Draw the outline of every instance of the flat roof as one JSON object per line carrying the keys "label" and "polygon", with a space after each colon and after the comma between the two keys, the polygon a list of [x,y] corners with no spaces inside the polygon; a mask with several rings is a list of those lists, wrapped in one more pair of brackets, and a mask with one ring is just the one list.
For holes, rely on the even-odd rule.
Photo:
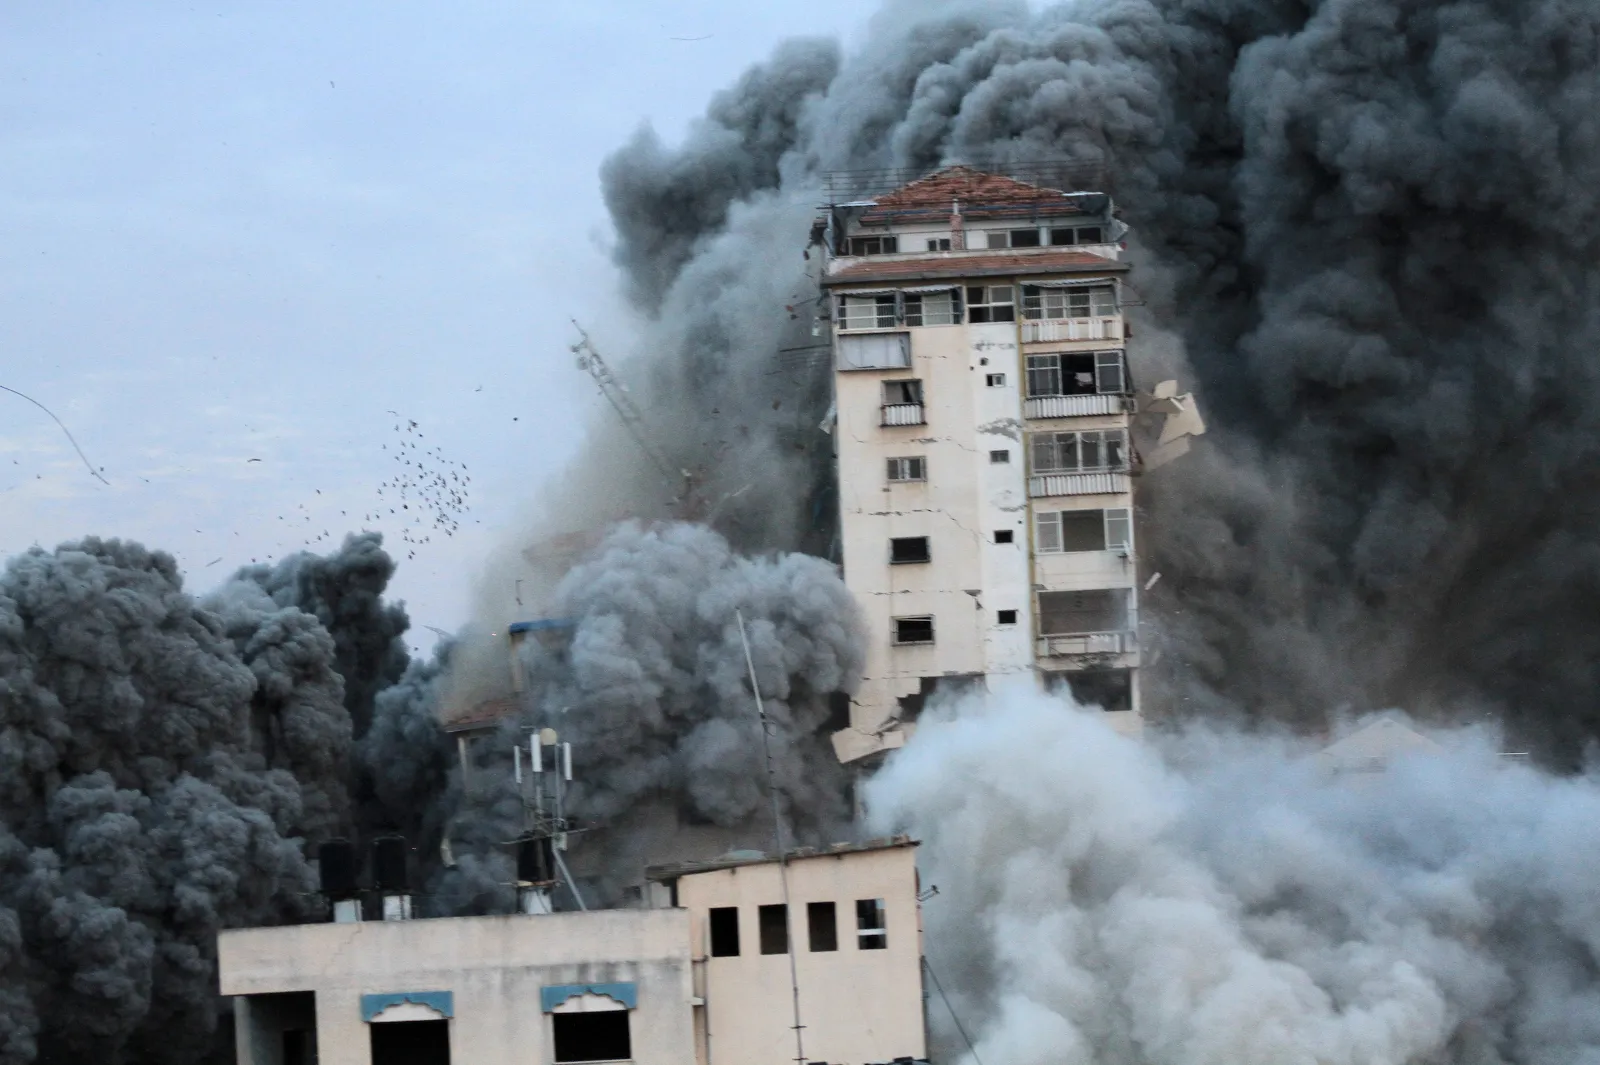
{"label": "flat roof", "polygon": [[1072,250],[1047,250],[1023,252],[949,252],[900,258],[870,257],[840,265],[823,278],[822,285],[827,286],[867,282],[906,281],[929,279],[959,279],[969,277],[1031,275],[1055,273],[1123,273],[1129,270],[1128,264],[1090,253]]}
{"label": "flat roof", "polygon": [[[665,864],[648,867],[645,871],[646,880],[661,881],[676,879],[682,876],[763,864],[777,864],[778,856],[763,852],[735,851],[718,858],[704,861]],[[836,843],[826,847],[802,847],[788,850],[785,856],[788,861],[826,857],[837,857],[849,854],[915,847],[921,843],[905,834],[855,843]]]}

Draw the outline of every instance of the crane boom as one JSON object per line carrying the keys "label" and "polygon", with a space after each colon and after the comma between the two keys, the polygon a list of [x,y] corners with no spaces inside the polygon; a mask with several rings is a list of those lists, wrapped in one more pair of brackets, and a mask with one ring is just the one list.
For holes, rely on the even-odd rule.
{"label": "crane boom", "polygon": [[632,399],[626,387],[615,376],[586,332],[576,320],[571,320],[580,337],[580,341],[569,348],[575,354],[578,367],[588,373],[598,386],[602,394],[615,409],[625,428],[653,464],[669,482],[676,480],[679,475],[660,448],[653,443],[647,433],[647,425],[642,413]]}

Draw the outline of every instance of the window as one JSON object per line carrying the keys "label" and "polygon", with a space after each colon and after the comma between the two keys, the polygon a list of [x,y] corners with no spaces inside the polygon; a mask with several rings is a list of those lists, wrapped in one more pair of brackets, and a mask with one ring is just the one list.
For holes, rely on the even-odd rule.
{"label": "window", "polygon": [[887,949],[887,939],[884,899],[858,900],[856,904],[859,946],[862,950]]}
{"label": "window", "polygon": [[1001,625],[1013,625],[1017,623],[1017,611],[1013,609],[1008,610],[999,610],[997,613],[997,622]]}
{"label": "window", "polygon": [[905,293],[904,298],[904,324],[908,326],[929,326],[958,324],[960,319],[955,289],[936,292],[918,293]]}
{"label": "window", "polygon": [[1024,317],[1028,319],[1057,319],[1110,316],[1118,313],[1114,285],[1076,285],[1068,287],[1023,286]]}
{"label": "window", "polygon": [[838,336],[839,370],[878,369],[903,369],[911,366],[909,336],[906,332],[873,332],[854,334],[845,333]]}
{"label": "window", "polygon": [[1104,226],[1084,226],[1082,227],[1073,227],[1051,228],[1050,233],[1050,244],[1056,246],[1068,245],[1101,244],[1106,243]]}
{"label": "window", "polygon": [[1037,247],[1041,245],[1040,231],[1036,228],[1031,227],[1022,229],[1015,229],[1007,231],[992,231],[987,233],[987,247],[993,249],[1010,248]]}
{"label": "window", "polygon": [[764,955],[785,954],[789,950],[786,906],[782,904],[761,905],[758,910],[758,918],[760,953]]}
{"label": "window", "polygon": [[898,240],[896,236],[890,235],[881,235],[877,236],[851,237],[849,244],[849,254],[853,256],[860,256],[886,254],[895,254],[898,250]]}
{"label": "window", "polygon": [[929,538],[925,536],[917,537],[891,538],[891,564],[910,563],[924,563],[930,561]]}
{"label": "window", "polygon": [[1127,467],[1126,430],[1094,430],[1075,432],[1040,433],[1031,435],[1032,470],[1034,474],[1122,471]]}
{"label": "window", "polygon": [[1009,464],[1010,460],[1010,452],[1007,450],[990,450],[989,455],[991,464]]}
{"label": "window", "polygon": [[835,904],[830,902],[812,902],[807,904],[807,915],[809,939],[809,948],[811,952],[832,952],[838,950]]}
{"label": "window", "polygon": [[591,1012],[552,1013],[552,1020],[555,1063],[622,1061],[631,1059],[631,1041],[629,1029],[629,1012],[626,1008]]}
{"label": "window", "polygon": [[894,628],[893,643],[897,645],[930,644],[934,642],[934,620],[931,616],[893,618]]}
{"label": "window", "polygon": [[1125,631],[1128,625],[1128,588],[1039,593],[1040,633],[1046,635],[1070,635]]}
{"label": "window", "polygon": [[894,293],[881,293],[864,295],[843,295],[839,297],[839,318],[840,328],[846,330],[880,328],[895,328],[898,324],[896,297]]}
{"label": "window", "polygon": [[891,458],[887,460],[888,466],[887,476],[889,481],[914,481],[918,482],[926,480],[926,469],[925,458],[921,456]]}
{"label": "window", "polygon": [[966,289],[968,320],[973,323],[1010,322],[1015,320],[1015,296],[1013,286],[973,286]]}
{"label": "window", "polygon": [[[388,1021],[369,1024],[369,1054],[372,1065],[449,1065],[451,1058],[449,1020]],[[557,1061],[580,1059],[561,1059],[558,1050]]]}
{"label": "window", "polygon": [[1124,390],[1123,356],[1121,351],[1096,352],[1031,355],[1027,357],[1028,397],[1088,394],[1121,394]]}
{"label": "window", "polygon": [[1130,511],[1124,508],[1039,513],[1036,517],[1036,550],[1041,553],[1102,550],[1127,551],[1131,546],[1132,525]]}
{"label": "window", "polygon": [[947,251],[951,250],[951,238],[928,238],[926,251]]}
{"label": "window", "polygon": [[897,379],[883,382],[884,405],[922,404],[921,380],[917,379]]}
{"label": "window", "polygon": [[1004,387],[1006,382],[1006,375],[1002,373],[986,374],[986,387]]}
{"label": "window", "polygon": [[996,530],[993,535],[995,544],[1010,544],[1014,542],[1014,530]]}
{"label": "window", "polygon": [[740,950],[738,911],[736,907],[710,908],[708,916],[711,955],[715,957],[730,957],[739,956]]}

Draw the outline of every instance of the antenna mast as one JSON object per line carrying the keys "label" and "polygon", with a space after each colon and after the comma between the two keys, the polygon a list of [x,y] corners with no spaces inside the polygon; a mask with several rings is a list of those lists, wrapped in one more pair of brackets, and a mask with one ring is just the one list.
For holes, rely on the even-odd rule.
{"label": "antenna mast", "polygon": [[597,384],[602,394],[615,409],[626,430],[669,483],[680,477],[688,479],[688,471],[675,471],[664,453],[649,438],[646,421],[627,388],[613,373],[584,329],[574,318],[572,322],[581,339],[569,347],[576,357],[578,367],[588,373]]}
{"label": "antenna mast", "polygon": [[[519,909],[526,914],[547,914],[553,912],[551,894],[559,884],[565,881],[581,911],[588,908],[563,858],[572,826],[564,809],[566,785],[572,781],[572,743],[560,741],[553,728],[527,728],[526,751],[520,741],[514,749],[513,776],[523,808],[523,832],[515,842]],[[544,749],[551,749],[548,768]]]}
{"label": "antenna mast", "polygon": [[803,1025],[801,1020],[794,927],[787,872],[787,858],[770,747],[769,722],[761,696],[742,612],[736,609],[736,618],[762,732],[764,759],[773,819],[774,839],[777,853],[786,925],[786,936],[791,983],[793,1010],[793,1026],[796,1042],[796,1064],[803,1065],[806,1061],[803,1046]]}

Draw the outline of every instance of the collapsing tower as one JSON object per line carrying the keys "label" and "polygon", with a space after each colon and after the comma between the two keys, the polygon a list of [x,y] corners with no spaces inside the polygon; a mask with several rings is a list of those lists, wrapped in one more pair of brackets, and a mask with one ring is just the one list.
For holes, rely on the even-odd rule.
{"label": "collapsing tower", "polygon": [[[855,761],[904,744],[927,697],[939,690],[1019,684],[1069,691],[1081,703],[1100,706],[1128,731],[1140,728],[1137,560],[1133,479],[1141,464],[1130,435],[1138,408],[1128,361],[1121,238],[1127,231],[1104,192],[1071,192],[1083,176],[1063,167],[1011,167],[1005,175],[956,166],[923,176],[889,173],[836,175],[815,236],[829,257],[823,278],[835,351],[835,426],[844,575],[869,621],[866,678],[833,745],[842,761]],[[1205,431],[1191,402],[1167,382],[1151,400],[1172,426],[1161,438],[1161,461],[1183,451],[1189,435]]]}

